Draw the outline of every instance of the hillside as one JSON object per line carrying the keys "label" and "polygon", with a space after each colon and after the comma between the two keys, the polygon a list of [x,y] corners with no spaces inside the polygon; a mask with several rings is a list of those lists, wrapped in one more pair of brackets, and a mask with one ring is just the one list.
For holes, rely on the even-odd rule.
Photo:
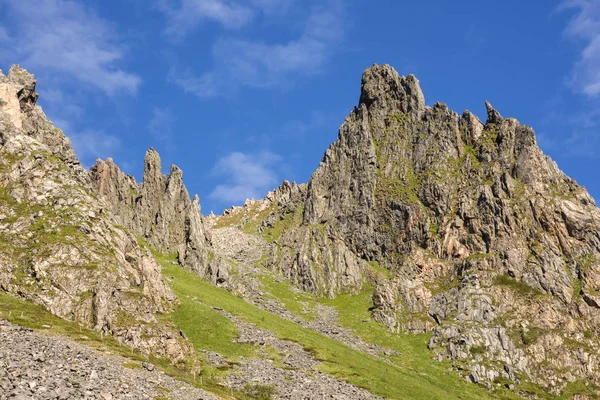
{"label": "hillside", "polygon": [[[359,103],[342,124],[338,135],[307,184],[284,183],[261,200],[251,200],[218,216],[202,217],[198,196],[190,198],[178,166],[164,177],[160,157],[153,148],[146,153],[142,183],[123,173],[111,159],[99,160],[88,172],[82,168],[66,136],[49,122],[38,105],[34,77],[17,65],[0,78],[0,333],[17,346],[88,346],[103,365],[86,365],[77,385],[89,385],[89,398],[195,398],[212,395],[169,387],[159,394],[161,371],[222,398],[448,399],[519,398],[594,398],[600,395],[598,320],[600,316],[600,212],[590,195],[538,149],[533,129],[503,116],[488,103],[485,124],[467,110],[460,116],[441,103],[428,107],[415,76],[400,77],[391,67],[374,65],[363,74]],[[138,392],[89,383],[91,373],[109,362],[128,367]],[[0,374],[0,387],[8,394],[46,398],[39,381],[32,386],[10,368]],[[22,368],[35,376],[39,355],[50,349],[24,351]],[[21,331],[1,319],[39,332]],[[100,379],[115,380],[115,374]]]}

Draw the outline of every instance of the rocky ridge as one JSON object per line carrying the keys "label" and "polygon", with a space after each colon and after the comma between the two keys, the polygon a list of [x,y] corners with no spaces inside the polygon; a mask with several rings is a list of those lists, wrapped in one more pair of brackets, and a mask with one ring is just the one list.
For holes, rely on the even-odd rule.
{"label": "rocky ridge", "polygon": [[433,332],[429,347],[441,358],[448,358],[472,380],[477,383],[534,381],[557,393],[568,383],[580,379],[595,385],[600,384],[598,334],[600,267],[600,212],[586,190],[566,175],[537,147],[534,130],[512,118],[505,118],[486,101],[487,117],[485,124],[468,110],[459,116],[441,102],[428,107],[415,76],[401,77],[389,65],[375,65],[364,72],[359,104],[341,125],[337,141],[328,149],[305,190],[263,213],[252,213],[252,205],[245,205],[246,221],[259,220],[243,226],[274,242],[271,254],[262,264],[281,273],[305,291],[331,296],[375,285],[373,317],[397,332]]}
{"label": "rocky ridge", "polygon": [[6,76],[0,73],[0,218],[0,290],[42,305],[56,315],[114,336],[122,342],[149,354],[170,358],[175,363],[180,362],[190,354],[191,348],[175,327],[157,321],[157,314],[172,310],[176,303],[176,298],[162,279],[160,267],[148,251],[140,248],[135,237],[118,225],[107,211],[107,206],[92,191],[87,173],[76,157],[69,141],[60,130],[53,126],[36,103],[38,96],[35,90],[36,82],[32,74],[14,65]]}
{"label": "rocky ridge", "polygon": [[228,277],[228,264],[220,257],[214,257],[210,235],[205,226],[204,219],[201,214],[198,195],[191,199],[182,179],[184,174],[177,166],[172,165],[168,176],[163,176],[160,155],[151,147],[145,155],[144,164],[143,182],[138,184],[132,176],[124,174],[110,158],[104,161],[99,159],[89,172],[90,179],[97,194],[110,205],[110,212],[116,217],[120,224],[146,241],[155,249],[163,253],[176,253],[178,261],[184,266],[201,276],[211,279],[213,283],[224,284]]}

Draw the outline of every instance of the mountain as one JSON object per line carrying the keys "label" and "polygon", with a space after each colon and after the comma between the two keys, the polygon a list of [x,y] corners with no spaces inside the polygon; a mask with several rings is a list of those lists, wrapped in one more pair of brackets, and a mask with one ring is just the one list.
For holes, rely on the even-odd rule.
{"label": "mountain", "polygon": [[[512,118],[505,118],[486,101],[487,120],[484,124],[468,110],[460,116],[441,103],[428,107],[415,76],[400,77],[389,65],[374,66],[364,72],[359,104],[341,125],[337,141],[330,146],[305,190],[272,206],[271,215],[258,224],[260,233],[276,240],[270,259],[264,262],[306,291],[333,297],[341,293],[355,293],[373,285],[373,317],[394,332],[432,332],[429,348],[442,359],[450,359],[457,369],[469,365],[468,379],[479,382],[532,380],[557,393],[568,382],[580,376],[597,383],[598,340],[600,249],[600,213],[591,196],[538,148],[533,130]],[[291,215],[300,215],[293,224]]]}
{"label": "mountain", "polygon": [[36,103],[35,80],[33,76],[17,66],[13,66],[7,76],[0,74],[1,109],[0,114],[0,231],[2,251],[0,257],[0,288],[6,292],[42,305],[57,316],[114,336],[122,343],[150,354],[168,357],[175,362],[183,361],[191,351],[191,346],[181,338],[176,328],[159,322],[156,315],[173,309],[178,300],[162,279],[160,267],[148,250],[141,248],[134,236],[120,226],[108,212],[108,206],[98,199],[90,184],[88,172],[81,166],[64,134],[49,121]]}
{"label": "mountain", "polygon": [[[198,196],[191,198],[184,184],[182,171],[174,165],[164,177],[159,154],[152,148],[146,153],[142,183],[127,175],[110,159],[100,160],[88,171],[82,168],[67,137],[48,120],[38,105],[34,76],[15,65],[6,77],[0,73],[0,248],[0,327],[11,343],[30,340],[50,348],[64,346],[20,331],[1,319],[73,338],[83,335],[90,345],[142,362],[151,373],[150,359],[169,374],[224,397],[249,398],[470,398],[593,398],[600,395],[598,322],[600,312],[600,213],[591,196],[538,148],[533,129],[501,114],[488,103],[485,124],[467,110],[460,116],[441,103],[428,107],[415,76],[401,76],[389,65],[373,65],[363,73],[359,103],[347,118],[307,185],[285,182],[261,200],[251,200],[218,216],[202,217]],[[20,395],[20,377],[0,373],[0,388]],[[29,394],[37,398],[35,384]]]}

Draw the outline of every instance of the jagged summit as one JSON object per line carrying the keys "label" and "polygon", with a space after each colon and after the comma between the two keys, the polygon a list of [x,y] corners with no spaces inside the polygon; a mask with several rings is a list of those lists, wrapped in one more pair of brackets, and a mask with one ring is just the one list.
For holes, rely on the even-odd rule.
{"label": "jagged summit", "polygon": [[[484,123],[468,110],[459,115],[440,102],[428,108],[415,76],[400,77],[390,65],[374,65],[363,73],[359,103],[342,124],[336,141],[330,146],[308,184],[303,202],[295,200],[302,221],[284,230],[272,255],[272,266],[306,290],[330,296],[375,285],[373,316],[394,331],[433,332],[430,347],[443,358],[454,360],[476,360],[469,379],[479,382],[525,375],[539,383],[560,388],[570,377],[560,369],[566,365],[591,379],[597,379],[598,371],[580,357],[577,349],[554,344],[572,340],[589,349],[597,345],[579,336],[582,331],[598,332],[595,322],[600,316],[600,213],[589,193],[561,171],[538,147],[533,129],[501,114],[486,101],[487,119]],[[539,332],[542,338],[534,342],[526,338],[529,331]],[[596,350],[586,353],[586,359],[599,359]],[[262,229],[270,227],[277,218],[268,217]],[[474,348],[483,348],[482,356],[473,357]],[[499,368],[493,363],[504,363],[506,368]],[[545,297],[539,301],[532,293]]]}
{"label": "jagged summit", "polygon": [[485,101],[485,105],[487,114],[487,120],[486,124],[497,124],[502,122],[503,118],[497,110],[493,108],[493,106],[487,101]]}
{"label": "jagged summit", "polygon": [[190,352],[189,344],[179,339],[171,327],[162,325],[156,318],[157,313],[171,311],[177,299],[160,276],[160,267],[148,251],[139,246],[135,237],[117,225],[105,206],[91,190],[87,173],[80,165],[66,136],[49,121],[37,104],[36,81],[33,75],[14,65],[6,76],[0,76],[0,249],[0,290],[43,306],[57,316],[115,337],[121,342],[144,353],[167,357],[175,363],[182,361]]}
{"label": "jagged summit", "polygon": [[132,176],[126,175],[110,160],[103,161],[99,159],[90,169],[89,174],[93,188],[111,206],[111,211],[118,219],[122,225],[134,232],[160,251],[178,254],[178,260],[182,265],[215,282],[224,282],[228,274],[228,265],[220,258],[211,255],[211,238],[205,227],[203,218],[200,212],[200,204],[197,194],[192,200],[183,182],[183,172],[177,165],[172,165],[168,176],[163,175],[160,154],[150,146],[144,157],[143,181],[138,184]]}
{"label": "jagged summit", "polygon": [[379,103],[375,107],[388,107],[395,103],[396,107],[403,109],[406,112],[423,110],[425,107],[425,100],[418,81],[415,75],[401,76],[389,65],[385,64],[380,66],[376,64],[365,70],[362,77],[359,105],[365,104],[367,107],[371,107],[374,103]]}

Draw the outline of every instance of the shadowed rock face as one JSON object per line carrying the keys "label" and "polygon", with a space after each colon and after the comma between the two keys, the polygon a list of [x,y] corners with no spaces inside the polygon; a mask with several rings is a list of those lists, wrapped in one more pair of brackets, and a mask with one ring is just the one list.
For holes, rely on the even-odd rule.
{"label": "shadowed rock face", "polygon": [[516,380],[521,373],[556,390],[572,377],[583,376],[598,381],[598,332],[600,272],[600,212],[586,190],[568,177],[538,148],[533,130],[511,118],[505,118],[486,101],[487,117],[485,124],[467,110],[460,116],[441,103],[427,107],[415,76],[401,77],[388,65],[374,66],[364,72],[359,104],[341,125],[337,141],[328,149],[310,181],[304,198],[302,223],[287,230],[277,242],[280,249],[272,253],[273,265],[306,290],[331,295],[356,290],[368,282],[375,283],[374,317],[394,331],[434,332],[429,346],[442,357],[467,360],[475,366],[470,377],[473,381],[491,381],[500,376]]}
{"label": "shadowed rock face", "polygon": [[179,336],[177,330],[156,321],[155,314],[173,309],[176,298],[162,279],[160,267],[147,251],[139,247],[135,238],[117,224],[107,210],[107,205],[91,191],[87,172],[80,166],[69,141],[60,130],[53,126],[36,103],[35,78],[24,69],[14,66],[7,76],[0,75],[0,289],[44,306],[56,315],[113,335],[124,343],[149,354],[168,357],[178,363],[192,351]]}

